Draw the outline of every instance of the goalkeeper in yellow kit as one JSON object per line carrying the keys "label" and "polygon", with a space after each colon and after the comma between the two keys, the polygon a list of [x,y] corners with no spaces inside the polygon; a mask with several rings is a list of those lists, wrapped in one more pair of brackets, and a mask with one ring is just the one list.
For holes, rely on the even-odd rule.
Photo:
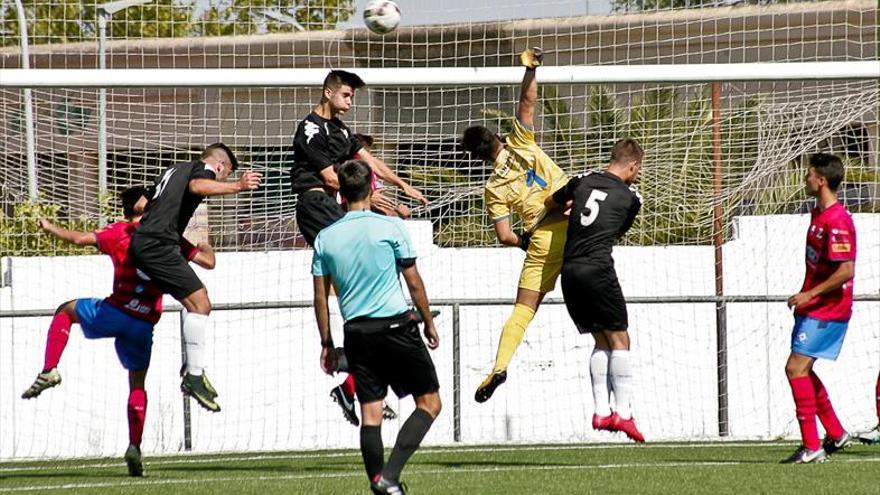
{"label": "goalkeeper in yellow kit", "polygon": [[[493,165],[493,171],[485,186],[485,204],[492,219],[497,237],[502,244],[521,247],[526,253],[513,312],[503,327],[493,370],[477,389],[475,397],[476,402],[484,402],[490,398],[497,387],[506,381],[508,365],[527,328],[546,293],[552,290],[560,273],[567,226],[567,217],[559,213],[548,214],[544,206],[545,199],[568,182],[568,177],[536,143],[533,129],[537,94],[536,68],[541,64],[542,52],[537,48],[525,50],[520,57],[525,69],[513,130],[505,139],[483,126],[473,126],[464,131],[460,144],[472,157]],[[522,222],[523,232],[517,234],[512,230],[511,213],[516,213]]]}

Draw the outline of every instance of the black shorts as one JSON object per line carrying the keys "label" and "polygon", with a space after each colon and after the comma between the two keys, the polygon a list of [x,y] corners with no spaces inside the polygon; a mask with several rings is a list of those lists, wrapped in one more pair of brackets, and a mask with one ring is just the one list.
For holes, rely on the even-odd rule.
{"label": "black shorts", "polygon": [[136,267],[145,274],[164,292],[171,295],[178,301],[205,287],[187,261],[181,253],[181,248],[177,243],[140,236],[136,233],[132,238],[129,250],[129,254]]}
{"label": "black shorts", "polygon": [[416,397],[439,390],[439,384],[434,364],[420,335],[418,324],[412,320],[409,312],[396,317],[355,320],[345,323],[344,346],[350,372],[354,375],[357,398],[362,404],[382,400],[386,397],[389,384],[399,398],[411,394]]}
{"label": "black shorts", "polygon": [[564,262],[562,269],[561,286],[567,309],[578,330],[581,334],[609,330],[626,330],[628,326],[628,318],[625,300],[612,264],[594,264],[571,262]]}
{"label": "black shorts", "polygon": [[320,231],[343,217],[345,212],[335,198],[320,190],[310,190],[299,194],[296,209],[296,220],[299,229],[309,246],[314,246],[315,239]]}

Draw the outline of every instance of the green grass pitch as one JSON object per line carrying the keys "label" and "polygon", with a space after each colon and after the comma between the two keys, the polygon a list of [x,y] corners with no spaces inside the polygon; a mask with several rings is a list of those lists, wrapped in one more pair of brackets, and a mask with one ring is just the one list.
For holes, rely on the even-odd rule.
{"label": "green grass pitch", "polygon": [[[778,461],[794,451],[794,442],[729,442],[725,443],[664,443],[640,445],[602,444],[578,445],[550,445],[466,446],[447,448],[423,448],[413,458],[402,476],[412,494],[474,493],[484,495],[599,493],[603,494],[662,493],[680,494],[765,493],[779,494],[830,493],[880,493],[880,446],[857,446],[833,456],[828,463],[820,465],[778,465]],[[129,479],[122,458],[62,461],[0,462],[0,493],[141,494],[346,494],[370,493],[358,451],[317,451],[145,457],[146,477]]]}

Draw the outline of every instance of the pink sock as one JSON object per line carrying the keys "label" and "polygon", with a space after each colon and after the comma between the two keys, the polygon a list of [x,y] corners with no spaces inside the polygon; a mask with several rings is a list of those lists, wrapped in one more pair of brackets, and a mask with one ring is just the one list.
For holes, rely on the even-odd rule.
{"label": "pink sock", "polygon": [[815,391],[813,385],[809,376],[801,376],[789,379],[796,408],[796,413],[800,428],[804,446],[811,450],[818,450],[820,446],[816,421],[817,408]]}
{"label": "pink sock", "polygon": [[60,312],[55,314],[49,327],[46,346],[44,366],[44,372],[57,367],[63,352],[67,344],[71,325],[71,319],[65,312]]}
{"label": "pink sock", "polygon": [[824,385],[815,372],[811,371],[810,376],[816,396],[817,412],[819,418],[825,429],[828,436],[836,440],[843,436],[845,432],[834,410]]}
{"label": "pink sock", "polygon": [[147,395],[144,389],[132,389],[130,393],[127,407],[130,443],[140,447],[144,428],[147,400]]}
{"label": "pink sock", "polygon": [[349,399],[353,399],[355,396],[355,380],[353,374],[349,374],[345,380],[342,384],[343,390],[346,395]]}
{"label": "pink sock", "polygon": [[875,391],[876,393],[876,409],[878,421],[879,424],[880,422],[880,374],[878,374],[878,378]]}

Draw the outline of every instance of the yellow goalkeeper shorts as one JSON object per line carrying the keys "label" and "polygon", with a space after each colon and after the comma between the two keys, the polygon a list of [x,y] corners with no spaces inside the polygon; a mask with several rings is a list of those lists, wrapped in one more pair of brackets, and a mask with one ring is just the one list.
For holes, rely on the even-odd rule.
{"label": "yellow goalkeeper shorts", "polygon": [[541,292],[548,292],[554,289],[556,282],[561,270],[568,223],[567,218],[548,224],[539,226],[534,232],[524,261],[519,283],[520,288]]}

